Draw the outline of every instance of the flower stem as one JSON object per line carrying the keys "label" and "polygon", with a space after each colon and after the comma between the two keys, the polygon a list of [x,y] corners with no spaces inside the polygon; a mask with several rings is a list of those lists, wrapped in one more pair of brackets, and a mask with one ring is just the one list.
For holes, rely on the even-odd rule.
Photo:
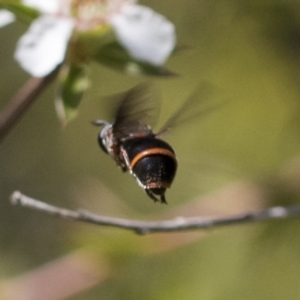
{"label": "flower stem", "polygon": [[4,139],[14,126],[20,121],[22,117],[38,97],[44,90],[54,79],[58,73],[59,67],[43,78],[32,78],[24,84],[18,92],[13,96],[9,102],[3,109],[0,113],[0,145]]}

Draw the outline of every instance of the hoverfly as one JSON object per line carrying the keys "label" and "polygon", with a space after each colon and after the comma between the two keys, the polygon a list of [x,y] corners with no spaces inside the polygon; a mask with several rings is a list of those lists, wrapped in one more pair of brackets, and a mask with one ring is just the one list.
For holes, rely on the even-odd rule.
{"label": "hoverfly", "polygon": [[140,84],[124,93],[119,95],[120,101],[114,112],[115,118],[113,124],[103,120],[97,120],[91,123],[97,126],[103,126],[98,136],[98,141],[101,148],[105,153],[109,154],[116,163],[124,172],[129,171],[136,179],[138,183],[145,191],[148,196],[155,202],[167,203],[165,196],[166,189],[170,187],[175,177],[177,169],[177,159],[174,149],[166,142],[158,137],[170,128],[174,123],[178,123],[191,118],[200,113],[193,109],[193,102],[197,97],[190,97],[169,119],[158,133],[153,132],[150,124],[157,115],[158,108],[151,87],[144,84]]}

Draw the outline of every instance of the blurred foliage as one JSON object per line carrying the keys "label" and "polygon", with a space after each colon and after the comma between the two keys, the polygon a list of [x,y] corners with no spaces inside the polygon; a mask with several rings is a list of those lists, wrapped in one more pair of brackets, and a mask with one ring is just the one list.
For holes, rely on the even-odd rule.
{"label": "blurred foliage", "polygon": [[84,65],[78,65],[73,64],[69,66],[63,66],[63,70],[59,73],[60,81],[59,87],[61,90],[57,92],[56,99],[56,111],[62,126],[65,126],[68,121],[76,117],[78,112],[77,110],[84,93],[87,89],[89,85],[89,82],[87,78]]}
{"label": "blurred foliage", "polygon": [[120,44],[114,41],[110,43],[103,45],[98,51],[95,57],[96,61],[106,66],[126,73],[130,75],[138,75],[161,76],[170,76],[175,74],[166,68],[162,66],[155,66],[147,63],[141,62],[135,60],[124,50]]}
{"label": "blurred foliage", "polygon": [[[26,272],[78,249],[83,249],[110,265],[109,277],[93,288],[71,299],[189,299],[297,299],[300,289],[296,283],[300,268],[298,257],[300,241],[297,229],[300,225],[299,219],[239,226],[202,233],[165,234],[142,237],[119,230],[92,227],[46,217],[38,213],[10,206],[9,195],[17,189],[35,198],[61,206],[86,208],[92,212],[127,218],[160,219],[185,215],[217,215],[248,211],[270,206],[299,203],[300,127],[298,115],[300,111],[299,67],[300,23],[300,6],[298,1],[245,1],[229,0],[221,1],[175,0],[170,7],[169,1],[142,1],[147,5],[164,15],[176,24],[179,44],[189,46],[189,50],[171,57],[166,66],[181,76],[150,79],[162,90],[162,104],[158,129],[203,81],[210,82],[216,89],[216,94],[210,101],[227,103],[203,118],[192,120],[163,137],[175,148],[179,162],[178,175],[171,189],[167,192],[168,206],[154,205],[137,185],[133,177],[122,173],[97,145],[98,129],[91,126],[90,120],[109,118],[109,110],[103,96],[121,92],[148,78],[130,77],[94,63],[89,71],[91,84],[80,107],[78,118],[64,130],[60,129],[53,107],[54,86],[47,90],[5,140],[0,149],[1,180],[0,185],[0,228],[1,278],[5,280]],[[15,63],[12,56],[17,39],[26,29],[20,24],[16,23],[0,31],[2,64],[0,86],[1,96],[1,109],[28,78]],[[238,189],[246,182],[253,182],[248,189]]]}
{"label": "blurred foliage", "polygon": [[15,15],[19,21],[29,24],[35,19],[39,16],[39,12],[35,9],[30,7],[24,6],[20,3],[16,1],[1,1],[0,6],[1,9],[6,9],[10,11],[15,14]]}

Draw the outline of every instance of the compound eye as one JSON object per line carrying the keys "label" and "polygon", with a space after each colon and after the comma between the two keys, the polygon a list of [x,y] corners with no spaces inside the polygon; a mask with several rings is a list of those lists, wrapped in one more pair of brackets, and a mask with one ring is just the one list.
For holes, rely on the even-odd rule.
{"label": "compound eye", "polygon": [[102,138],[100,134],[98,136],[98,142],[100,146],[101,149],[106,153],[108,153],[107,149],[105,145],[104,139]]}

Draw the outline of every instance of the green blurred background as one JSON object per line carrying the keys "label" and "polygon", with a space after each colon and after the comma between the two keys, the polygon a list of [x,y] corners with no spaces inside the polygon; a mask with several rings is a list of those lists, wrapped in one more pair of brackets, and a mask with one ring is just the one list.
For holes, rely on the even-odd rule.
{"label": "green blurred background", "polygon": [[[58,289],[54,281],[62,275],[61,284],[70,292],[50,299],[215,299],[298,299],[300,292],[299,278],[300,272],[300,221],[296,219],[238,226],[202,232],[157,235],[141,237],[125,231],[73,223],[9,205],[9,196],[15,190],[56,205],[71,208],[84,208],[96,213],[126,218],[149,220],[172,218],[179,216],[216,216],[262,209],[270,206],[297,204],[300,197],[300,124],[298,115],[300,111],[300,1],[269,0],[255,1],[220,0],[214,1],[174,1],[141,1],[146,5],[163,14],[176,25],[179,44],[189,46],[187,50],[171,57],[166,65],[181,76],[170,79],[138,77],[130,77],[95,64],[89,69],[92,84],[80,106],[79,117],[63,130],[59,127],[54,108],[55,83],[42,95],[0,147],[0,273],[1,279],[0,294],[16,292],[20,294],[7,299],[48,299],[44,297],[26,297],[24,290]],[[213,101],[226,101],[226,104],[205,117],[186,124],[166,137],[177,152],[179,163],[178,175],[171,190],[167,192],[168,206],[153,204],[137,185],[133,177],[122,173],[99,148],[97,142],[98,129],[91,126],[89,121],[109,116],[101,97],[127,89],[144,80],[150,80],[160,87],[162,94],[160,125],[205,80],[217,88]],[[27,29],[21,24],[16,23],[1,30],[0,109],[29,78],[12,58],[18,37]],[[77,278],[75,287],[66,288],[65,282]],[[56,266],[65,271],[50,273],[51,266]],[[47,273],[46,281],[42,282],[41,270]]]}

